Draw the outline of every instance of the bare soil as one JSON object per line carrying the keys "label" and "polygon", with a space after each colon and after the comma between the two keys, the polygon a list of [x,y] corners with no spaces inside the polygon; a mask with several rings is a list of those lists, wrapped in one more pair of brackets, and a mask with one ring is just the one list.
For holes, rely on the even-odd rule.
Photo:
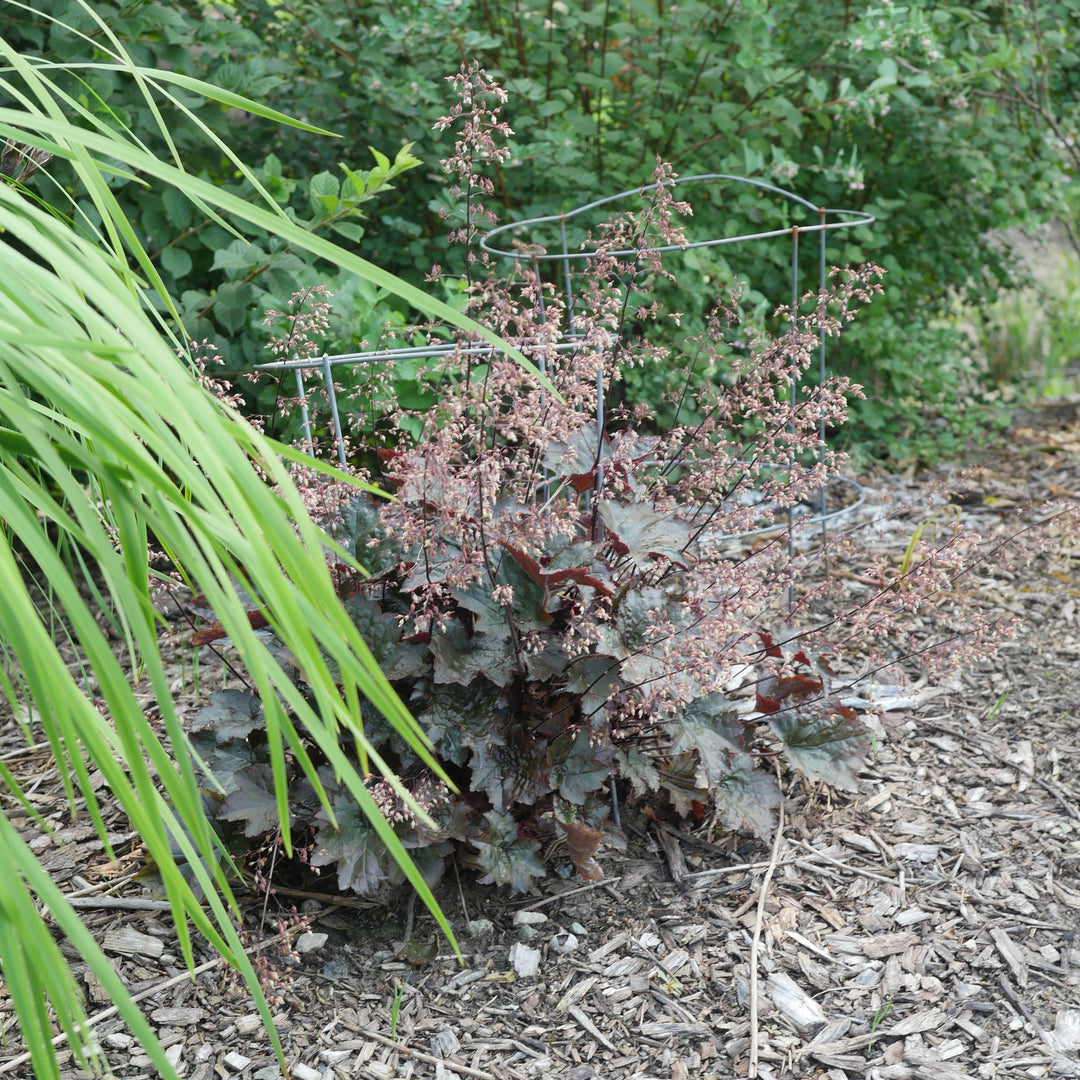
{"label": "bare soil", "polygon": [[[334,894],[330,876],[319,890],[282,884],[271,898],[241,892],[292,1076],[304,1080],[472,1077],[478,1080],[628,1080],[763,1076],[940,1080],[1080,1076],[1080,626],[1080,549],[1064,541],[1013,578],[977,581],[983,600],[1023,619],[1019,634],[993,657],[943,684],[907,687],[878,697],[876,750],[853,795],[789,779],[782,825],[770,847],[715,833],[708,822],[681,825],[627,813],[628,851],[603,857],[604,881],[590,885],[554,874],[530,895],[513,897],[473,886],[468,871],[449,871],[438,898],[458,932],[466,963],[455,960],[426,911],[400,892],[381,903]],[[159,1033],[180,1074],[194,1080],[279,1077],[278,1065],[243,987],[208,950],[194,979],[182,968],[168,912],[142,878],[138,840],[118,813],[110,822],[117,859],[109,862],[89,823],[70,816],[52,759],[5,729],[0,754],[58,830],[56,839],[37,833],[15,804],[3,807],[76,902]],[[963,518],[989,536],[1015,529],[1017,508],[1045,498],[1080,499],[1080,409],[1067,401],[1019,417],[1006,449],[983,455],[964,489]],[[74,960],[114,1076],[154,1076],[148,1060],[110,1011],[100,987]],[[918,492],[922,477],[866,477],[863,515]],[[29,1076],[7,998],[0,995],[0,1076]],[[198,667],[199,694],[236,683],[208,652]],[[900,519],[876,540],[902,555],[914,525]],[[195,702],[191,660],[177,660],[175,691]],[[412,964],[433,941],[437,958]]]}

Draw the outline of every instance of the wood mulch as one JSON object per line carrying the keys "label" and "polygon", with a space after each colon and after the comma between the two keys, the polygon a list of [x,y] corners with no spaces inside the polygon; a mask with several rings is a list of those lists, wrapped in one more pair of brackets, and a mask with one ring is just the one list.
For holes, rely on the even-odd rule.
{"label": "wood mulch", "polygon": [[[854,795],[789,778],[782,825],[772,845],[741,844],[702,825],[673,825],[642,814],[625,816],[629,850],[602,859],[607,878],[591,885],[553,875],[530,895],[509,897],[449,872],[438,897],[459,933],[465,964],[448,954],[415,966],[403,958],[403,944],[435,940],[434,921],[400,892],[387,903],[283,888],[271,898],[265,929],[258,931],[264,898],[247,893],[254,956],[266,979],[292,1078],[309,1080],[472,1077],[476,1080],[684,1080],[748,1076],[946,1080],[1080,1076],[1080,602],[1080,547],[1064,541],[1011,580],[985,579],[982,599],[1023,619],[1018,635],[993,657],[948,681],[882,698],[873,756]],[[116,860],[109,860],[88,821],[71,818],[56,771],[42,746],[27,748],[9,722],[0,741],[0,757],[25,785],[33,804],[57,829],[53,838],[39,832],[9,798],[3,807],[75,902],[155,1027],[178,1071],[191,1080],[279,1077],[279,1070],[250,998],[224,965],[202,949],[194,979],[182,966],[167,909],[135,875],[142,867],[138,842],[118,813],[108,820]],[[1080,409],[1067,403],[1021,417],[1005,450],[983,456],[965,490],[963,518],[988,536],[1014,525],[1009,515],[1032,498],[1080,499]],[[148,1060],[116,1018],[100,987],[72,955],[102,1047],[116,1077],[154,1076]],[[6,995],[0,992],[0,1078],[29,1076]],[[880,477],[866,481],[865,515],[919,490],[920,478]],[[880,530],[876,542],[903,554],[913,527],[911,518]],[[218,689],[227,675],[205,650],[198,671],[200,693]],[[176,692],[193,700],[191,659],[175,670]]]}

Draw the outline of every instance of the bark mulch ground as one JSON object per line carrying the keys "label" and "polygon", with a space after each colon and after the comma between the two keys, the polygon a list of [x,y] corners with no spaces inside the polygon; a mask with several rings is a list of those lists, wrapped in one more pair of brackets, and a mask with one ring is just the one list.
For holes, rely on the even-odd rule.
{"label": "bark mulch ground", "polygon": [[[984,600],[1023,619],[1019,634],[993,658],[940,685],[880,690],[875,751],[854,795],[789,780],[782,824],[771,847],[641,815],[627,820],[628,851],[604,859],[605,881],[590,885],[552,875],[531,895],[514,897],[470,886],[467,871],[451,872],[438,897],[461,938],[464,966],[448,954],[415,966],[403,946],[437,938],[430,915],[401,892],[384,902],[282,889],[272,899],[259,934],[263,898],[249,893],[253,947],[274,1005],[292,1077],[302,1080],[472,1077],[476,1080],[630,1080],[760,1076],[945,1080],[1080,1075],[1080,654],[1080,548],[1064,542],[1009,580],[988,577],[979,584]],[[142,868],[138,843],[119,814],[110,822],[117,861],[109,861],[88,822],[73,820],[43,747],[28,749],[7,729],[0,753],[58,832],[37,835],[15,805],[4,806],[75,902],[156,1028],[180,1074],[194,1080],[280,1076],[251,999],[224,965],[206,953],[193,979],[181,965],[168,911],[134,875]],[[1015,528],[1015,508],[1045,497],[1080,499],[1080,414],[1067,402],[1020,418],[1006,450],[984,455],[964,490],[963,519],[990,536]],[[114,1016],[97,983],[75,962],[102,1045],[116,1077],[153,1076],[150,1063]],[[0,1076],[29,1076],[6,996],[0,996]],[[863,515],[918,493],[921,478],[881,477],[867,481]],[[880,529],[876,541],[902,557],[914,526],[911,517]],[[205,657],[198,669],[201,693],[220,688],[224,671]],[[176,692],[193,695],[191,660],[176,670]]]}

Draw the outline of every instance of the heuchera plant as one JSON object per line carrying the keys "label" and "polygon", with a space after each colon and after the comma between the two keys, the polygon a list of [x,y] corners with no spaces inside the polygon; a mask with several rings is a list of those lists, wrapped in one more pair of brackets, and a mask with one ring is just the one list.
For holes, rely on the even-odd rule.
{"label": "heuchera plant", "polygon": [[[378,480],[394,498],[376,501],[316,474],[310,492],[334,545],[341,595],[381,667],[410,707],[457,792],[414,756],[374,712],[363,717],[368,736],[412,794],[408,805],[382,777],[369,781],[375,800],[431,881],[456,843],[481,871],[481,880],[523,889],[545,872],[544,851],[558,840],[584,879],[600,877],[599,849],[622,841],[613,796],[665,800],[678,815],[713,813],[721,828],[767,836],[781,797],[773,765],[777,754],[806,777],[851,789],[870,744],[867,728],[837,697],[826,635],[794,628],[818,594],[801,584],[799,557],[777,536],[731,542],[761,525],[761,504],[783,508],[813,499],[842,461],[819,445],[820,426],[841,424],[853,386],[841,378],[803,383],[822,332],[833,336],[878,289],[876,268],[834,272],[830,289],[776,315],[777,333],[733,345],[737,297],[721,303],[690,357],[675,356],[627,329],[671,318],[648,300],[649,281],[668,273],[653,247],[685,242],[682,225],[691,207],[674,199],[671,168],[660,163],[639,207],[597,230],[574,288],[575,306],[523,263],[511,281],[500,278],[473,246],[492,187],[473,168],[503,157],[502,91],[474,66],[454,77],[460,102],[442,123],[461,131],[450,171],[460,215],[454,236],[465,245],[471,312],[528,354],[545,372],[547,384],[499,355],[444,357],[426,373],[438,403],[424,413],[393,412],[394,438],[380,437]],[[217,693],[192,724],[191,739],[226,794],[218,815],[255,837],[279,828],[258,701],[242,691]],[[327,773],[334,820],[297,781],[293,829],[309,829],[311,866],[335,868],[340,887],[366,893],[401,877],[360,809]],[[896,615],[929,605],[965,550],[955,533],[838,624],[846,637],[894,626]],[[658,432],[649,407],[605,408],[624,369],[663,365],[678,415],[695,418]],[[722,389],[694,374],[715,364],[727,373]],[[196,636],[201,644],[220,635],[212,625]]]}

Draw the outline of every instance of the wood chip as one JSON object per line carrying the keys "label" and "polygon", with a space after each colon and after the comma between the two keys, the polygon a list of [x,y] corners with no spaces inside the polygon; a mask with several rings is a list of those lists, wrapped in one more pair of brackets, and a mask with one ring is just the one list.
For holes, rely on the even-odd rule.
{"label": "wood chip", "polygon": [[590,976],[575,983],[558,1001],[555,1006],[556,1013],[565,1012],[576,1002],[586,995],[599,980],[597,976]]}
{"label": "wood chip", "polygon": [[990,932],[990,936],[999,952],[1005,960],[1014,978],[1021,988],[1026,988],[1028,984],[1028,966],[1022,954],[1006,932],[1000,928],[992,928]]}
{"label": "wood chip", "polygon": [[109,929],[102,941],[102,947],[105,951],[128,956],[143,956],[153,958],[159,958],[165,949],[164,942],[159,938],[145,934],[126,926]]}
{"label": "wood chip", "polygon": [[614,1051],[616,1047],[593,1023],[585,1013],[579,1008],[575,1006],[571,1006],[568,1011],[578,1024],[593,1038],[608,1050]]}
{"label": "wood chip", "polygon": [[661,1039],[692,1037],[705,1037],[713,1034],[712,1030],[707,1024],[701,1023],[651,1022],[647,1022],[640,1025],[639,1030],[642,1035],[648,1038]]}
{"label": "wood chip", "polygon": [[911,931],[904,931],[874,936],[872,940],[863,944],[862,951],[868,958],[879,959],[893,954],[905,952],[910,946],[918,944],[920,939],[917,934]]}
{"label": "wood chip", "polygon": [[[166,1024],[170,1026],[186,1026],[197,1024],[207,1014],[203,1008],[164,1007],[152,1010],[149,1018],[159,1024]],[[261,1018],[255,1014],[259,1022],[258,1027],[262,1026]]]}
{"label": "wood chip", "polygon": [[888,1037],[905,1036],[926,1031],[932,1031],[942,1026],[947,1020],[946,1014],[941,1010],[931,1010],[923,1012],[916,1013],[890,1026],[887,1031]]}
{"label": "wood chip", "polygon": [[766,984],[769,995],[777,1009],[793,1024],[800,1033],[812,1035],[826,1025],[827,1019],[819,1003],[794,982],[785,972],[775,972],[768,977]]}

